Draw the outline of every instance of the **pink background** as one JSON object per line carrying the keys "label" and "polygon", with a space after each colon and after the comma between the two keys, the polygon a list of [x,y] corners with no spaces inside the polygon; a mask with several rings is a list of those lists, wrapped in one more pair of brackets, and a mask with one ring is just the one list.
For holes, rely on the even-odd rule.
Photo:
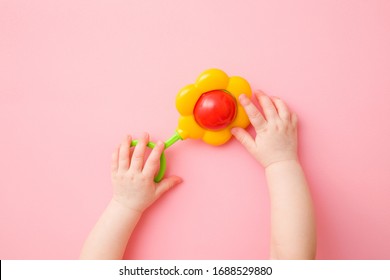
{"label": "pink background", "polygon": [[[318,259],[390,259],[390,124],[390,0],[252,1],[78,1],[72,0],[42,1],[0,0],[0,259],[76,259],[84,240],[112,195],[109,170],[111,152],[128,132],[137,137],[144,131],[150,132],[153,140],[166,139],[175,131],[178,117],[174,103],[176,94],[181,87],[190,83],[205,69],[217,67],[232,75],[244,76],[253,87],[283,98],[300,117],[300,156],[312,189],[318,225]],[[167,150],[168,173],[182,176],[185,182],[167,194],[147,211],[129,243],[126,257],[138,259],[261,259],[269,257],[269,204],[263,170],[234,139],[222,147],[209,146],[200,141],[186,140]]]}

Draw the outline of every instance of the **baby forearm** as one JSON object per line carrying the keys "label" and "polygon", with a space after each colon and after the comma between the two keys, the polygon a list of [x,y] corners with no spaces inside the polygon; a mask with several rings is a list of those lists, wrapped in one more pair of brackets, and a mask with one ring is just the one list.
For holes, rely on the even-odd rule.
{"label": "baby forearm", "polygon": [[275,163],[269,166],[265,170],[268,183],[271,205],[271,258],[282,259],[312,259],[315,257],[316,245],[315,222],[311,197],[304,173],[301,166],[298,161],[293,160]]}
{"label": "baby forearm", "polygon": [[113,199],[109,204],[88,237],[83,247],[80,257],[82,259],[122,259],[130,236],[141,216],[141,213],[131,210],[120,204]]}

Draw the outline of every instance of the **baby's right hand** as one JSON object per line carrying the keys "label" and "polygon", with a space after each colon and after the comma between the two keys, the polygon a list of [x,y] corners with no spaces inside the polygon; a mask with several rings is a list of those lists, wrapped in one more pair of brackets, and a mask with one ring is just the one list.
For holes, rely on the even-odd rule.
{"label": "baby's right hand", "polygon": [[297,151],[297,117],[295,113],[291,113],[285,104],[281,99],[274,97],[272,99],[260,91],[255,91],[254,94],[262,108],[263,114],[260,111],[244,94],[239,97],[239,101],[244,108],[248,116],[251,123],[254,127],[256,132],[256,136],[254,140],[247,131],[241,128],[233,128],[231,132],[235,137],[255,158],[265,168],[275,163],[290,160],[298,160]]}

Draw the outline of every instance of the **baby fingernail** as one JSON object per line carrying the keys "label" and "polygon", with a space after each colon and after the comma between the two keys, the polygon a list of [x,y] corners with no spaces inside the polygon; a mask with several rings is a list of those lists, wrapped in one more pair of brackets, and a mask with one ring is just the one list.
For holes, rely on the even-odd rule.
{"label": "baby fingernail", "polygon": [[163,149],[164,145],[165,145],[164,142],[163,142],[160,140],[156,142],[156,146],[155,147],[159,149]]}
{"label": "baby fingernail", "polygon": [[247,105],[249,104],[249,100],[247,96],[245,94],[241,94],[239,97],[239,99],[242,105]]}

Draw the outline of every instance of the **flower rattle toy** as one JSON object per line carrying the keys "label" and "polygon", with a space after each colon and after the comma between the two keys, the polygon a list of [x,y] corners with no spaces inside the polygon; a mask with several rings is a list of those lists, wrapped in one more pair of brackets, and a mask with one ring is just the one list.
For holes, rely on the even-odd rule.
{"label": "flower rattle toy", "polygon": [[[234,127],[239,127],[246,128],[250,122],[243,108],[237,100],[239,95],[244,94],[251,98],[251,88],[247,81],[241,77],[236,76],[228,77],[226,73],[218,69],[209,69],[200,74],[194,84],[187,85],[178,92],[176,99],[176,107],[180,115],[177,128],[173,136],[165,142],[165,150],[180,140],[190,139],[201,139],[207,143],[215,146],[224,144],[232,137],[230,129]],[[163,152],[160,161],[160,169],[154,180],[158,182],[162,180],[166,169],[166,159]],[[147,147],[154,148],[155,143],[149,142]],[[133,140],[130,146],[135,146],[139,141]]]}

